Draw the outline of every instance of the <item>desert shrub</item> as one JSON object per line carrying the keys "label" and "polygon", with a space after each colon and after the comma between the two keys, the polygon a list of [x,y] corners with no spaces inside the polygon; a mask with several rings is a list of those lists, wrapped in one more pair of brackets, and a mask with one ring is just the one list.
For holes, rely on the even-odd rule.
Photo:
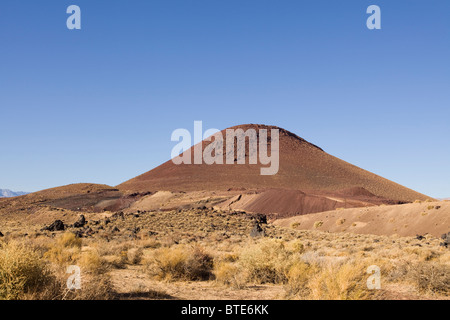
{"label": "desert shrub", "polygon": [[81,253],[75,263],[81,268],[83,272],[95,274],[103,274],[108,270],[107,266],[108,266],[107,262],[101,257],[95,249],[91,249]]}
{"label": "desert shrub", "polygon": [[[66,274],[66,268],[60,265],[52,265],[44,259],[36,248],[22,243],[11,242],[0,244],[0,299],[28,299],[39,300],[100,299],[111,299],[114,295],[108,276],[98,273],[99,268],[97,262],[94,251],[90,251],[83,254],[78,262],[82,267],[86,268],[82,275],[82,290],[71,290],[67,289],[67,284],[68,274]],[[61,245],[72,243],[68,246],[77,245],[70,241],[60,241],[57,245]]]}
{"label": "desert shrub", "polygon": [[78,259],[81,252],[82,240],[78,238],[72,232],[67,232],[58,237],[54,243],[49,246],[48,251],[44,253],[44,257],[50,261],[59,265],[67,265],[71,264]]}
{"label": "desert shrub", "polygon": [[365,274],[366,268],[361,264],[348,262],[344,264],[330,264],[323,268],[310,279],[307,286],[310,291],[308,298],[312,299],[331,300],[357,300],[366,299],[370,296],[366,284],[366,279],[367,275]]}
{"label": "desert shrub", "polygon": [[192,280],[206,280],[210,278],[213,267],[213,257],[206,252],[203,248],[199,247],[194,247],[190,255],[186,265],[186,268]]}
{"label": "desert shrub", "polygon": [[214,264],[214,270],[213,272],[215,276],[216,282],[233,287],[238,289],[242,288],[245,284],[245,279],[242,273],[238,264],[233,262],[221,261]]}
{"label": "desert shrub", "polygon": [[420,292],[430,292],[439,294],[450,295],[450,266],[436,263],[425,262],[421,262],[409,267],[407,274],[407,278],[411,279]]}
{"label": "desert shrub", "polygon": [[288,248],[291,252],[301,254],[305,252],[305,247],[303,243],[299,240],[297,239],[288,243]]}
{"label": "desert shrub", "polygon": [[242,251],[239,259],[239,263],[243,271],[246,273],[247,281],[257,283],[282,283],[286,282],[286,274],[292,262],[293,257],[293,253],[287,250],[283,242],[269,239],[265,239],[256,244],[248,247]]}
{"label": "desert shrub", "polygon": [[420,293],[431,293],[442,294],[448,296],[450,295],[450,265],[437,262],[426,262],[424,261],[411,263],[411,261],[398,261],[389,273],[387,277],[388,281],[392,282],[413,284]]}
{"label": "desert shrub", "polygon": [[108,266],[115,269],[124,269],[126,266],[127,260],[122,256],[108,255],[106,256],[102,256],[103,259]]}
{"label": "desert shrub", "polygon": [[4,243],[0,245],[0,299],[24,299],[28,295],[32,295],[40,290],[47,285],[51,285],[54,280],[48,267],[35,250],[20,243],[13,242],[9,243]]}
{"label": "desert shrub", "polygon": [[147,270],[154,276],[161,279],[170,280],[190,280],[194,281],[199,280],[207,280],[211,278],[213,267],[213,257],[206,252],[200,247],[176,246],[178,247],[166,248],[162,248],[155,250],[152,257],[146,260]]}
{"label": "desert shrub", "polygon": [[140,246],[144,249],[150,249],[148,248],[155,249],[161,247],[161,244],[157,241],[153,239],[150,239],[146,240],[142,240],[139,242]]}
{"label": "desert shrub", "polygon": [[226,254],[221,257],[221,261],[230,262],[235,262],[239,259],[239,255],[236,253],[229,253],[227,254]]}
{"label": "desert shrub", "polygon": [[425,248],[417,247],[408,247],[403,250],[407,253],[415,255],[414,259],[420,261],[431,261],[436,259],[439,257],[439,253],[433,250]]}
{"label": "desert shrub", "polygon": [[448,251],[444,253],[439,257],[439,263],[444,264],[450,266],[450,251]]}
{"label": "desert shrub", "polygon": [[323,225],[323,221],[316,221],[314,224],[314,228],[318,228],[322,226]]}
{"label": "desert shrub", "polygon": [[345,219],[341,218],[343,219],[339,219],[336,221],[336,225],[341,225],[345,223],[346,219]]}
{"label": "desert shrub", "polygon": [[[101,274],[83,273],[82,275],[81,290],[69,290],[65,288],[65,282],[64,283],[64,294],[61,299],[66,300],[110,300],[116,298],[116,293],[113,289],[109,276],[105,274]],[[65,281],[68,275],[61,273],[60,278]]]}
{"label": "desert shrub", "polygon": [[78,248],[80,249],[82,245],[82,239],[76,236],[74,233],[70,232],[66,232],[56,239],[56,244],[61,247],[72,248]]}
{"label": "desert shrub", "polygon": [[291,228],[295,228],[294,229],[299,227],[301,224],[300,222],[295,222],[291,224]]}
{"label": "desert shrub", "polygon": [[318,271],[318,266],[312,265],[302,262],[298,262],[293,264],[288,271],[287,276],[287,283],[285,287],[286,293],[288,296],[299,297],[303,298],[309,296],[311,290],[308,288],[308,284],[313,275]]}
{"label": "desert shrub", "polygon": [[143,255],[143,248],[132,248],[127,251],[127,258],[128,262],[134,265],[141,263]]}
{"label": "desert shrub", "polygon": [[178,279],[183,279],[185,276],[184,267],[185,263],[188,257],[186,251],[180,248],[162,248],[155,251],[153,255],[147,263],[149,268],[150,273],[157,277],[161,279],[173,280]]}

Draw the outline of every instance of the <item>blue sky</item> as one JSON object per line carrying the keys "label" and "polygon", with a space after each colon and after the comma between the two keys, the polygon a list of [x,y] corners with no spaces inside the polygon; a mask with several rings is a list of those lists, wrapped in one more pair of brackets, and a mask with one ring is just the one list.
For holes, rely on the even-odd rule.
{"label": "blue sky", "polygon": [[[450,1],[372,0],[321,1],[213,0],[91,1],[83,0],[33,1],[1,0],[0,5],[0,135],[0,188],[31,191],[77,182],[91,182],[115,185],[151,169],[170,158],[170,152],[175,143],[170,141],[171,132],[178,127],[193,130],[193,120],[202,120],[205,128],[222,128],[245,123],[273,124],[290,130],[337,157],[433,197],[450,197],[450,121]],[[73,3],[81,7],[82,14],[82,30],[66,29],[66,8]],[[382,13],[382,30],[366,29],[366,8],[372,4],[380,5]]]}

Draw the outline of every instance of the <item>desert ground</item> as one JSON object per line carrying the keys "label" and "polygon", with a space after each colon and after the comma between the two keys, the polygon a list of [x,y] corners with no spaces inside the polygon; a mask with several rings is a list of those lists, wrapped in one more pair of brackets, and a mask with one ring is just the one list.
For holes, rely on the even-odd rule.
{"label": "desert ground", "polygon": [[[0,281],[9,285],[0,291],[0,297],[4,299],[285,299],[448,299],[450,294],[450,253],[439,233],[448,230],[450,202],[419,201],[415,203],[399,205],[380,205],[361,208],[338,208],[330,211],[280,219],[233,209],[228,205],[236,196],[234,191],[212,195],[205,192],[177,193],[166,191],[142,196],[126,209],[121,211],[70,209],[62,207],[80,206],[82,197],[73,195],[82,189],[88,200],[97,192],[117,192],[104,186],[90,185],[74,185],[63,189],[66,199],[53,191],[1,200],[1,250],[0,267],[9,271],[7,278]],[[82,290],[67,290],[66,283],[68,276],[65,272],[69,265],[78,265],[82,271]],[[367,289],[367,268],[373,264],[381,268],[381,290]],[[64,230],[58,230],[54,223],[57,219],[63,223]],[[18,210],[11,215],[12,205]],[[435,233],[422,232],[431,228]]]}

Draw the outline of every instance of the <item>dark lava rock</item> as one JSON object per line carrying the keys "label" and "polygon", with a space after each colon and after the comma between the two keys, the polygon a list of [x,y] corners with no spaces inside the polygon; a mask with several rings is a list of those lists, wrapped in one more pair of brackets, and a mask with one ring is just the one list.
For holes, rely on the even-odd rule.
{"label": "dark lava rock", "polygon": [[262,224],[267,224],[267,216],[263,214],[256,214],[255,217],[255,221],[256,219],[257,223]]}
{"label": "dark lava rock", "polygon": [[133,234],[137,234],[140,230],[140,227],[135,227],[131,229],[129,229]]}
{"label": "dark lava rock", "polygon": [[447,248],[450,246],[450,232],[447,233],[442,235],[441,238],[444,241],[439,245],[444,247]]}
{"label": "dark lava rock", "polygon": [[45,227],[41,230],[54,231],[61,231],[65,230],[65,228],[64,223],[60,220],[56,220],[50,225],[51,226]]}
{"label": "dark lava rock", "polygon": [[116,232],[120,232],[120,229],[116,226],[110,231],[114,233]]}
{"label": "dark lava rock", "polygon": [[80,238],[85,237],[92,236],[95,232],[94,230],[89,227],[86,228],[82,230],[77,230],[75,233],[76,236]]}
{"label": "dark lava rock", "polygon": [[125,217],[123,212],[117,212],[113,214],[112,217],[113,218],[118,219],[116,218],[120,218],[124,219]]}
{"label": "dark lava rock", "polygon": [[426,238],[424,236],[420,235],[416,235],[416,239],[419,240],[423,240]]}
{"label": "dark lava rock", "polygon": [[79,219],[78,221],[74,223],[73,227],[76,228],[81,228],[85,226],[86,222],[85,216],[84,215],[80,215]]}

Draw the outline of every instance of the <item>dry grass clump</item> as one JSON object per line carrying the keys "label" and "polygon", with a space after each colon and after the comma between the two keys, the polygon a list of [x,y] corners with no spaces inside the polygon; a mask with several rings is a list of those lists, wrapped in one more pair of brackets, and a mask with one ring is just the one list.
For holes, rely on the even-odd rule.
{"label": "dry grass clump", "polygon": [[145,263],[150,274],[160,279],[171,281],[172,280],[182,280],[191,281],[208,280],[212,277],[213,263],[213,257],[202,248],[197,246],[191,247],[182,245],[170,248],[163,248],[157,249],[153,252],[152,256],[146,259]]}
{"label": "dry grass clump", "polygon": [[311,265],[304,262],[299,262],[292,265],[288,271],[287,276],[287,283],[285,287],[286,293],[288,297],[308,297],[311,293],[311,289],[307,286],[310,280],[318,271],[318,267],[315,265]]}
{"label": "dry grass clump", "polygon": [[240,253],[239,260],[240,269],[246,274],[246,278],[248,282],[264,284],[262,283],[285,283],[287,271],[288,271],[295,258],[296,254],[287,249],[284,242],[270,239],[264,239],[259,242],[246,248]]}
{"label": "dry grass clump", "polygon": [[128,241],[119,243],[115,242],[107,242],[103,241],[101,242],[93,243],[92,246],[96,248],[100,256],[112,267],[117,269],[121,269],[125,268],[127,264],[136,265],[141,263],[146,249],[153,249],[158,248],[162,245],[160,243],[154,240],[150,239],[142,240]]}
{"label": "dry grass clump", "polygon": [[214,264],[214,275],[217,282],[234,288],[240,289],[244,287],[246,283],[246,279],[240,271],[240,266],[235,262],[221,261]]}
{"label": "dry grass clump", "polygon": [[104,274],[107,270],[107,263],[100,255],[97,248],[93,247],[89,247],[82,249],[82,239],[78,238],[75,234],[68,232],[58,237],[54,243],[49,245],[48,250],[44,253],[43,257],[49,261],[61,267],[65,267],[69,265],[77,265],[85,272],[97,274]]}
{"label": "dry grass clump", "polygon": [[4,299],[9,300],[14,299],[24,299],[33,295],[47,287],[53,286],[55,280],[50,271],[47,265],[41,258],[37,252],[31,248],[26,246],[22,243],[14,242],[0,244],[0,299]]}
{"label": "dry grass clump", "polygon": [[322,226],[323,225],[323,221],[316,221],[314,224],[314,228],[318,228]]}
{"label": "dry grass clump", "polygon": [[297,239],[287,243],[287,247],[290,252],[294,253],[301,254],[305,252],[305,245],[298,239]]}
{"label": "dry grass clump", "polygon": [[287,243],[279,240],[269,239],[262,239],[257,242],[250,243],[243,250],[239,249],[233,254],[226,255],[215,260],[214,267],[214,273],[217,282],[237,288],[241,288],[248,284],[266,284],[264,283],[279,284],[286,283],[289,269],[295,261],[295,258],[299,259],[300,255],[304,250],[303,244],[297,240]]}
{"label": "dry grass clump", "polygon": [[80,254],[79,258],[76,261],[76,265],[80,267],[83,272],[100,275],[106,273],[108,270],[108,264],[98,253],[95,249],[88,249]]}
{"label": "dry grass clump", "polygon": [[450,296],[450,265],[437,262],[416,262],[412,263],[408,261],[402,261],[393,269],[389,275],[389,280],[393,282],[401,282],[413,284],[421,294],[422,293],[441,294],[445,296]]}
{"label": "dry grass clump", "polygon": [[370,295],[366,285],[367,274],[365,273],[366,269],[366,266],[362,264],[353,262],[353,263],[348,262],[344,264],[330,264],[311,277],[307,284],[309,291],[308,299],[335,300],[360,300],[369,298]]}
{"label": "dry grass clump", "polygon": [[141,262],[143,257],[143,253],[144,251],[142,247],[138,247],[140,248],[132,248],[127,251],[127,259],[129,263],[134,265],[142,263]]}
{"label": "dry grass clump", "polygon": [[[43,254],[43,258],[52,264],[53,273],[60,284],[59,290],[64,292],[59,299],[70,300],[99,300],[110,299],[114,297],[114,292],[108,275],[109,265],[105,259],[101,257],[97,248],[93,247],[82,248],[82,239],[77,237],[72,233],[68,232],[63,234],[52,243],[48,245],[48,250]],[[80,267],[82,283],[80,290],[71,290],[67,289],[66,282],[70,275],[65,272],[69,265],[75,265]]]}
{"label": "dry grass clump", "polygon": [[[82,277],[81,290],[69,290],[65,288],[63,297],[60,299],[67,300],[108,300],[115,299],[117,295],[113,288],[108,275],[104,274],[101,275],[83,272]],[[63,280],[67,279],[67,275],[61,273],[60,276]],[[64,286],[66,284],[64,281]]]}
{"label": "dry grass clump", "polygon": [[368,289],[366,281],[369,275],[365,273],[367,268],[373,262],[369,260],[362,262],[350,261],[345,257],[322,256],[316,251],[305,251],[305,245],[297,239],[287,243],[279,240],[267,239],[262,239],[239,252],[237,260],[232,262],[220,261],[215,264],[214,272],[217,282],[239,288],[249,284],[283,284],[287,298],[306,299],[328,299],[332,300],[353,299],[366,299],[372,296]]}
{"label": "dry grass clump", "polygon": [[[80,243],[69,236],[64,235],[57,240],[55,245],[49,249],[50,254],[41,255],[40,248],[35,248],[27,244],[17,242],[1,243],[0,248],[0,299],[14,300],[19,299],[48,300],[67,300],[110,299],[115,295],[107,275],[101,273],[101,263],[94,250],[81,253],[77,262],[83,271],[81,275],[82,285],[81,290],[67,290],[67,280],[69,276],[66,272],[67,257],[71,255],[62,254],[61,248],[66,246],[71,251],[74,246],[80,250]],[[45,259],[49,256],[52,261]]]}
{"label": "dry grass clump", "polygon": [[299,222],[295,222],[291,224],[291,228],[295,229],[299,227],[300,227],[301,223]]}
{"label": "dry grass clump", "polygon": [[439,294],[449,295],[450,291],[450,266],[436,263],[429,263],[421,262],[416,264],[411,269],[409,275],[420,292],[429,292]]}
{"label": "dry grass clump", "polygon": [[48,250],[44,254],[44,258],[56,264],[61,265],[69,265],[74,263],[79,257],[81,252],[82,240],[76,237],[76,235],[70,232],[67,232],[58,237],[54,243],[49,245]]}

